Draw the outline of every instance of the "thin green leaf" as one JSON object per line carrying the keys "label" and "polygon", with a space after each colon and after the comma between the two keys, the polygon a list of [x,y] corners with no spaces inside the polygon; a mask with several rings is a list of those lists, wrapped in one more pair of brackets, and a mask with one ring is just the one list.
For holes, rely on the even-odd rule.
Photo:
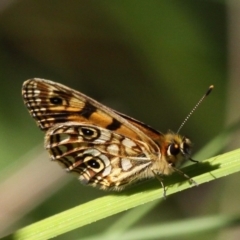
{"label": "thin green leaf", "polygon": [[[163,197],[163,190],[157,181],[151,181],[147,183],[137,186],[136,187],[120,193],[110,194],[109,195],[92,201],[73,208],[33,224],[19,230],[4,239],[36,239],[34,240],[43,239],[48,239],[86,225],[115,214],[135,207],[140,205]],[[199,184],[205,183],[224,176],[240,171],[240,149],[239,149],[212,158],[204,161],[201,163],[192,165],[185,168],[182,170],[191,177]],[[183,177],[173,173],[173,176],[166,179],[165,183],[167,187],[167,195],[168,195],[193,187],[186,181],[184,181]]]}
{"label": "thin green leaf", "polygon": [[[160,224],[155,224],[150,226],[138,228],[135,230],[131,230],[120,236],[120,238],[116,238],[115,235],[109,236],[109,239],[122,239],[126,240],[151,239],[165,239],[171,237],[179,237],[185,235],[189,236],[189,234],[197,233],[202,232],[211,231],[225,227],[235,226],[235,225],[240,223],[240,216],[218,215],[214,216],[210,216],[199,218],[193,218],[186,220],[174,221],[174,222],[158,225]],[[95,238],[91,238],[91,240],[100,239],[105,239],[98,236]]]}

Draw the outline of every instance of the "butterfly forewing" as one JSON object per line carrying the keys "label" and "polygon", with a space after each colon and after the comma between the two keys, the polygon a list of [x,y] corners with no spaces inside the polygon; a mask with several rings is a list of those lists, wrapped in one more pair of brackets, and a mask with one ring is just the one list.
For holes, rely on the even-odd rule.
{"label": "butterfly forewing", "polygon": [[[24,82],[22,93],[26,107],[27,106],[30,113],[36,121],[38,125],[42,130],[46,131],[56,124],[72,121],[73,122],[81,122],[90,123],[124,135],[129,137],[147,142],[153,148],[155,152],[159,151],[154,141],[144,133],[140,131],[132,124],[117,113],[103,105],[81,93],[60,84],[55,83],[51,81],[40,79],[31,79]],[[153,133],[157,138],[158,133],[154,132]],[[150,133],[151,129],[149,128],[148,132]],[[161,136],[160,132],[158,136]]]}

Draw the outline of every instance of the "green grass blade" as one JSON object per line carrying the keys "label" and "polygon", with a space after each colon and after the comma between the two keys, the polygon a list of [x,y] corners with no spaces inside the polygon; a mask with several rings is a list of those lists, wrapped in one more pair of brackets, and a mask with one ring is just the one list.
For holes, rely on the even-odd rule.
{"label": "green grass blade", "polygon": [[103,236],[105,240],[111,240],[114,233],[115,238],[122,235],[123,233],[137,222],[142,218],[160,202],[158,201],[154,201],[144,205],[139,208],[137,207],[132,209],[125,214],[116,221],[110,225],[108,229],[104,232],[104,236]]}
{"label": "green grass blade", "polygon": [[[115,214],[135,207],[140,205],[163,197],[163,192],[158,181],[150,181],[123,192],[108,195],[103,197],[81,205],[58,214],[33,224],[19,230],[4,239],[36,239],[34,240],[43,239],[48,239],[86,225]],[[193,178],[199,184],[205,183],[224,176],[240,171],[240,149],[239,149],[212,158],[204,161],[198,164],[194,164],[183,169],[183,171]],[[178,174],[173,174],[173,176],[166,178],[165,183],[167,187],[167,195],[168,195],[193,187]]]}
{"label": "green grass blade", "polygon": [[[212,231],[217,229],[239,225],[240,221],[240,216],[216,215],[214,216],[210,216],[199,218],[193,218],[186,220],[175,221],[170,223],[160,224],[162,225],[156,224],[150,226],[138,228],[135,230],[130,230],[121,236],[121,238],[115,238],[115,235],[109,236],[109,239],[122,239],[127,240],[150,239],[165,239],[171,237],[182,237],[185,235],[190,236],[190,234],[194,234],[201,232]],[[91,238],[91,240],[104,239],[98,236],[95,238]]]}

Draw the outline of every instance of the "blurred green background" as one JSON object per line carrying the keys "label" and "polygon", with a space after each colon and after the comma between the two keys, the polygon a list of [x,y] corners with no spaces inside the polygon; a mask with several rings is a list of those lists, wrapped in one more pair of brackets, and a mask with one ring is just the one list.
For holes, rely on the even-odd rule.
{"label": "blurred green background", "polygon": [[[198,151],[225,128],[229,119],[229,112],[239,113],[236,109],[229,110],[232,83],[229,77],[228,44],[228,30],[227,7],[223,1],[158,0],[86,1],[74,1],[54,0],[50,1],[30,0],[15,1],[0,2],[0,108],[1,152],[0,165],[1,223],[0,236],[90,200],[110,193],[83,186],[73,177],[64,173],[56,164],[50,162],[43,148],[43,135],[25,109],[21,96],[21,88],[23,81],[35,77],[50,79],[76,89],[117,110],[149,124],[164,133],[170,129],[176,131],[186,116],[211,84],[216,85],[213,93],[198,109],[180,132],[191,138],[194,143],[194,152]],[[134,226],[135,228],[152,223],[164,223],[169,221],[226,212],[236,212],[240,192],[234,183],[240,180],[238,176],[234,175],[169,197],[164,202],[160,203]],[[110,223],[116,221],[123,213],[61,236],[56,239],[79,239],[106,231]],[[219,239],[227,232],[208,232],[209,239]],[[196,235],[194,239],[206,239],[206,233]],[[182,238],[192,239],[193,235]],[[228,149],[234,149],[228,144]]]}

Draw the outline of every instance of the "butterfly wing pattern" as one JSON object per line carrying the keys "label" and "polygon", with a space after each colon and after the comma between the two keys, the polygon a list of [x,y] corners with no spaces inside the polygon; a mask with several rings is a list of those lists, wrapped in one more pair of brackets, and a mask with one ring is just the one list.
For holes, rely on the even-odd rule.
{"label": "butterfly wing pattern", "polygon": [[132,183],[143,179],[155,177],[158,175],[169,175],[190,156],[191,144],[190,139],[171,132],[163,134],[143,123],[130,117],[111,109],[89,97],[77,91],[58,83],[43,79],[33,78],[24,82],[22,90],[22,94],[24,102],[27,107],[30,114],[35,120],[40,129],[45,132],[45,147],[48,151],[51,159],[59,163],[70,172],[77,173],[81,183],[107,190],[121,190]]}

